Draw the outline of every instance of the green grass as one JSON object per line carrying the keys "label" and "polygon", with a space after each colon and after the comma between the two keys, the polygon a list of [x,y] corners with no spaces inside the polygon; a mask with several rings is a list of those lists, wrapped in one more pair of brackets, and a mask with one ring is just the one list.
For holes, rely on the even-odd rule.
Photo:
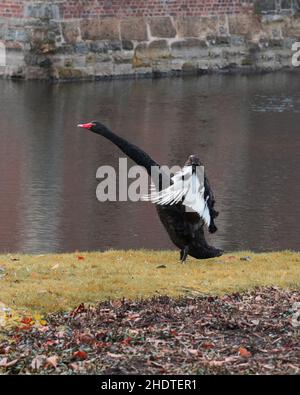
{"label": "green grass", "polygon": [[[171,251],[158,252],[154,251],[138,250],[140,251],[116,251],[51,255],[13,255],[19,261],[13,261],[11,255],[0,255],[0,268],[4,269],[4,276],[0,273],[0,302],[13,309],[45,313],[71,309],[81,303],[92,303],[109,299],[116,299],[124,297],[134,299],[160,295],[178,296],[183,295],[196,295],[202,293],[221,294],[244,290],[258,286],[267,286],[271,285],[281,287],[300,288],[300,253],[286,251],[280,252],[256,254],[249,252],[241,252],[228,254],[221,257],[209,260],[196,260],[192,258],[188,258],[187,264],[183,265],[178,261],[178,253]],[[243,261],[239,259],[244,256],[250,256],[252,261]],[[83,255],[84,259],[79,261],[78,257]],[[156,268],[164,264],[167,268]]]}

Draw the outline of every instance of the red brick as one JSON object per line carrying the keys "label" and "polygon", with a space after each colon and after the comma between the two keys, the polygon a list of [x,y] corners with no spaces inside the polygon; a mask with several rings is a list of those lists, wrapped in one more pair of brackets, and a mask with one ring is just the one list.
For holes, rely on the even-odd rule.
{"label": "red brick", "polygon": [[[140,0],[65,0],[60,4],[61,18],[79,18],[103,16],[115,16],[123,18],[129,16],[178,16],[185,15],[192,16],[236,14],[251,8],[252,1],[238,0],[170,0],[164,3],[160,0],[152,0],[148,1]],[[22,17],[24,13],[24,5],[33,0],[0,0],[0,17]]]}

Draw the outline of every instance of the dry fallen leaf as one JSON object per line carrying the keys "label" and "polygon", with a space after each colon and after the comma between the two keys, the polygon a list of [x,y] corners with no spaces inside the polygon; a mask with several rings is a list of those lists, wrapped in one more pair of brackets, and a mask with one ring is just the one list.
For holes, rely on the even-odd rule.
{"label": "dry fallen leaf", "polygon": [[110,358],[115,358],[117,359],[122,358],[125,356],[122,354],[118,354],[107,352],[107,356],[112,357]]}
{"label": "dry fallen leaf", "polygon": [[189,354],[194,355],[198,355],[199,351],[196,349],[189,349],[187,350]]}
{"label": "dry fallen leaf", "polygon": [[213,349],[215,346],[213,343],[205,342],[202,344],[202,347],[205,349]]}
{"label": "dry fallen leaf", "polygon": [[73,353],[73,357],[76,359],[84,360],[87,359],[87,353],[84,351],[80,350],[78,351],[77,351]]}
{"label": "dry fallen leaf", "polygon": [[69,367],[76,372],[78,372],[80,370],[80,366],[77,364],[75,363],[71,363],[70,362]]}
{"label": "dry fallen leaf", "polygon": [[31,363],[31,368],[35,370],[39,370],[44,364],[46,359],[46,356],[43,355],[39,355],[34,358],[33,359]]}
{"label": "dry fallen leaf", "polygon": [[46,367],[52,367],[56,369],[56,368],[58,364],[58,358],[59,360],[58,356],[55,355],[55,356],[48,357],[46,360]]}
{"label": "dry fallen leaf", "polygon": [[8,358],[4,357],[6,358],[2,358],[0,361],[0,367],[10,367],[14,365],[18,362],[18,359],[15,359],[9,362],[8,363]]}
{"label": "dry fallen leaf", "polygon": [[239,355],[242,357],[247,358],[251,357],[252,354],[245,348],[244,347],[240,347],[239,350]]}

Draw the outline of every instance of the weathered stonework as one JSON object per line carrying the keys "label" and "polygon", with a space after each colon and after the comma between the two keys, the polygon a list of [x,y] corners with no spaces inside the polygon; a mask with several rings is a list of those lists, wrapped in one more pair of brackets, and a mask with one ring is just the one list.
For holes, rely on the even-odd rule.
{"label": "weathered stonework", "polygon": [[22,79],[48,79],[52,80],[93,79],[127,76],[136,77],[146,75],[154,76],[187,73],[250,71],[270,71],[288,67],[292,69],[292,44],[300,40],[300,1],[276,0],[255,1],[239,0],[193,0],[164,2],[156,0],[150,2],[133,0],[117,0],[110,2],[103,0],[82,0],[78,1],[56,0],[52,1],[40,0],[8,0],[0,3],[0,41],[4,43],[6,48],[6,66],[0,66],[0,76]]}
{"label": "weathered stonework", "polygon": [[128,40],[145,41],[148,39],[146,18],[142,17],[129,17],[121,20],[120,33],[123,40]]}
{"label": "weathered stonework", "polygon": [[175,37],[177,33],[175,28],[173,24],[173,21],[171,17],[165,16],[167,17],[150,17],[148,20],[150,30],[151,34],[152,37],[165,38],[173,38]]}

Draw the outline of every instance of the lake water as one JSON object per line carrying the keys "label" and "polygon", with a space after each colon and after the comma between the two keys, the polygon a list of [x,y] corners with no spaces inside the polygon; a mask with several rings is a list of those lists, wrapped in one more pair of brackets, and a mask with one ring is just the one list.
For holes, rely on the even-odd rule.
{"label": "lake water", "polygon": [[300,230],[300,77],[293,74],[277,73],[260,76],[206,76],[195,78],[104,82],[55,85],[37,82],[18,82],[0,81],[0,252],[24,252],[28,253],[65,252],[79,250],[105,250],[111,248],[174,248],[159,221],[154,207],[148,202],[113,202],[99,203],[96,198],[96,171],[99,166],[109,164],[117,168],[120,151],[108,141],[98,136],[75,128],[78,123],[97,119],[121,135],[143,148],[161,164],[182,165],[189,154],[197,153],[203,161],[215,194],[220,215],[217,220],[218,232],[208,239],[216,246],[228,251],[246,249],[255,251],[289,249],[299,250]]}

